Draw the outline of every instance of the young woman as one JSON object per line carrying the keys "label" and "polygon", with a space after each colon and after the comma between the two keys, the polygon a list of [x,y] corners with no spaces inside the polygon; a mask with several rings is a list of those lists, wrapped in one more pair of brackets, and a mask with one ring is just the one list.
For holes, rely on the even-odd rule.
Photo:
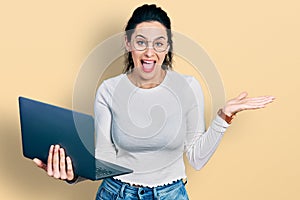
{"label": "young woman", "polygon": [[[104,179],[95,198],[108,200],[117,199],[188,199],[183,180],[186,176],[183,155],[185,153],[191,165],[198,170],[202,168],[212,155],[235,114],[244,110],[263,108],[275,99],[271,96],[267,96],[252,98],[248,98],[245,92],[233,99],[228,101],[219,111],[208,129],[205,128],[203,95],[201,87],[194,77],[179,74],[172,70],[172,52],[173,46],[171,30],[171,23],[167,13],[155,5],[143,5],[134,11],[125,28],[126,62],[124,73],[103,82],[97,91],[95,103],[96,153],[96,157],[133,169],[133,173],[116,177]],[[47,165],[37,159],[33,159],[38,166],[46,170],[49,176],[59,179],[76,182],[78,178],[73,172],[71,158],[67,157],[65,162],[65,154],[63,149],[56,145],[50,147]]]}

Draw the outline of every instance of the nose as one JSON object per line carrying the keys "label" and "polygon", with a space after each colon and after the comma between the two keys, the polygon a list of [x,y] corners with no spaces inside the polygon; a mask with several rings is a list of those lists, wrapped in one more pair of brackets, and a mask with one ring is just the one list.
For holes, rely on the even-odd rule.
{"label": "nose", "polygon": [[148,57],[152,57],[154,54],[154,50],[152,46],[150,46],[152,47],[148,46],[145,51],[145,55]]}

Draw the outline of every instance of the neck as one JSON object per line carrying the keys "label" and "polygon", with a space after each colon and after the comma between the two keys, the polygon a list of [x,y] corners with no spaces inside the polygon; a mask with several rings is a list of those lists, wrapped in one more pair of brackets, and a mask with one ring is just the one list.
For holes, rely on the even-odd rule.
{"label": "neck", "polygon": [[144,79],[139,76],[133,71],[129,74],[127,75],[130,81],[136,86],[140,88],[146,89],[150,89],[156,87],[162,83],[166,75],[166,71],[162,69],[159,74],[159,75],[154,78],[150,80]]}

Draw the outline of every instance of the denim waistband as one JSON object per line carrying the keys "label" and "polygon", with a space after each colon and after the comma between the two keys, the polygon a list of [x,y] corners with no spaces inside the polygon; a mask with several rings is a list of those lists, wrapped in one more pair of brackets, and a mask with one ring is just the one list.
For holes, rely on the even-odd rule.
{"label": "denim waistband", "polygon": [[139,196],[140,195],[149,195],[154,196],[154,199],[158,199],[159,193],[167,193],[177,188],[178,187],[182,187],[184,184],[182,180],[178,180],[166,185],[154,187],[138,187],[132,186],[129,184],[113,178],[106,178],[104,181],[104,183],[109,185],[112,189],[120,191],[120,196],[123,197],[123,194],[126,193]]}

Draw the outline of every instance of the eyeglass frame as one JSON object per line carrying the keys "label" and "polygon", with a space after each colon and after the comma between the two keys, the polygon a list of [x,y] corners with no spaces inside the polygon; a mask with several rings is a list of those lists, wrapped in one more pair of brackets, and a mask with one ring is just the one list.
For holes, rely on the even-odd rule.
{"label": "eyeglass frame", "polygon": [[[145,50],[150,48],[149,43],[152,42],[152,44],[151,48],[155,51],[159,53],[161,53],[167,50],[170,45],[168,41],[165,37],[162,36],[157,38],[152,41],[151,40],[147,40],[143,35],[137,35],[132,41],[131,39],[132,45],[133,46],[135,50],[140,51],[145,51]],[[164,39],[166,40],[166,44],[167,44],[165,49],[161,51],[157,51],[155,47],[154,46],[154,42],[160,39]],[[135,45],[134,45],[136,40],[139,36],[140,37],[145,40],[146,44],[144,49],[137,49]]]}

